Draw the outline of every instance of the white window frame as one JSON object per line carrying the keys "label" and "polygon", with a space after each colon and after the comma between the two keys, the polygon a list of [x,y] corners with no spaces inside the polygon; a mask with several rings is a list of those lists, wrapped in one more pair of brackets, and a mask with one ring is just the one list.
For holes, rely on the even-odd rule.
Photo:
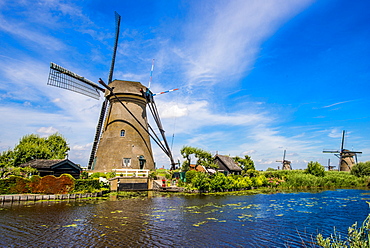
{"label": "white window frame", "polygon": [[130,167],[131,165],[131,158],[123,158],[122,161],[122,166],[125,167]]}

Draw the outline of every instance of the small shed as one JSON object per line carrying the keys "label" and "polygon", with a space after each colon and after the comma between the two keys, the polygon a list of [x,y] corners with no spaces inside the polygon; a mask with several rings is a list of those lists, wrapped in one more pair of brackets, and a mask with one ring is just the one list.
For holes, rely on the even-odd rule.
{"label": "small shed", "polygon": [[217,166],[218,164],[218,170],[221,171],[225,171],[229,174],[241,175],[242,169],[231,157],[223,155],[216,155],[214,158],[214,162]]}
{"label": "small shed", "polygon": [[69,174],[73,176],[73,177],[77,179],[80,175],[82,171],[82,168],[68,159],[57,159],[53,160],[43,159],[35,159],[33,160],[28,162],[21,165],[19,166],[24,167],[25,167],[29,166],[33,168],[36,168],[40,174],[40,176],[53,175],[58,177],[59,176],[63,174]]}

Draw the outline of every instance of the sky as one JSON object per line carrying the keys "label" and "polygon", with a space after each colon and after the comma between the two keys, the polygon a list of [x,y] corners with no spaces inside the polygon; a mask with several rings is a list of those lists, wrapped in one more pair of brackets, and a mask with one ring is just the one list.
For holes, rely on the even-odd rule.
{"label": "sky", "polygon": [[[306,169],[308,161],[317,161],[323,165],[339,163],[333,154],[322,153],[325,149],[340,150],[342,130],[346,130],[345,148],[363,152],[358,161],[370,161],[370,102],[369,98],[370,60],[370,1],[330,0],[321,1],[303,0],[155,0],[95,0],[91,1],[53,0],[0,0],[0,151],[12,149],[24,135],[34,133],[44,137],[57,132],[65,137],[70,147],[69,159],[83,166],[87,165],[103,96],[99,100],[47,85],[50,61],[95,82],[100,78],[107,81],[113,48],[115,27],[114,10],[121,15],[121,30],[113,79],[138,81],[147,86],[149,81],[151,64],[155,58],[151,89],[154,93],[176,88],[180,90],[154,97],[175,160],[183,161],[179,150],[184,146],[198,147],[211,153],[234,156],[251,156],[257,170],[277,168],[285,150],[293,169]],[[154,142],[151,142],[157,167],[170,168],[170,161]]]}

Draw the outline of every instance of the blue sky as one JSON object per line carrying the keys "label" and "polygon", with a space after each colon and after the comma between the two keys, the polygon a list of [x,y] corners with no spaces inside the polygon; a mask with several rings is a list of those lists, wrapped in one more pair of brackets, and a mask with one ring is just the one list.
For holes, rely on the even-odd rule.
{"label": "blue sky", "polygon": [[[285,148],[294,169],[305,169],[308,161],[317,161],[326,166],[329,157],[334,165],[339,160],[331,154],[322,154],[323,149],[340,149],[342,129],[347,131],[345,147],[363,152],[358,161],[370,161],[369,123],[370,29],[369,1],[330,0],[322,1],[257,0],[149,1],[140,0],[110,1],[61,1],[55,0],[33,1],[14,1],[0,0],[0,111],[1,115],[0,150],[6,150],[13,147],[25,134],[36,133],[45,136],[58,132],[65,136],[71,148],[69,159],[83,166],[87,164],[101,102],[81,95],[46,85],[50,62],[54,62],[95,82],[100,77],[107,80],[114,39],[114,10],[122,16],[120,41],[117,53],[116,69],[113,78],[148,83],[152,58],[156,60],[151,89],[155,92],[176,88],[181,89],[155,98],[175,159],[182,159],[178,151],[185,145],[198,147],[213,153],[235,156],[251,155],[257,169],[276,168]],[[169,168],[169,161],[153,141],[153,148],[157,165]]]}

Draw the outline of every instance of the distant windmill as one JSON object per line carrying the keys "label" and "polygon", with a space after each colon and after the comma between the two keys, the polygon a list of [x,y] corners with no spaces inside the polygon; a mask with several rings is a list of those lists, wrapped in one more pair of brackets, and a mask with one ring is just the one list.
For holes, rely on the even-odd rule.
{"label": "distant windmill", "polygon": [[337,166],[331,166],[330,163],[330,159],[328,159],[328,165],[323,167],[327,167],[328,168],[328,172],[329,171],[335,170],[333,169]]}
{"label": "distant windmill", "polygon": [[[120,23],[121,17],[115,12],[116,22],[116,27],[115,40],[110,70],[107,84],[101,79],[97,80],[104,88],[58,65],[51,63],[48,84],[54,86],[67,89],[99,100],[100,92],[104,92],[105,99],[102,106],[90,157],[88,164],[88,168],[100,172],[108,172],[114,169],[124,168],[141,169],[154,169],[155,165],[150,140],[151,137],[170,159],[172,169],[175,164],[167,141],[164,132],[154,100],[153,95],[150,90],[139,82],[116,80],[112,81],[119,35]],[[147,121],[146,107],[148,106],[158,127],[162,139],[157,135]]]}
{"label": "distant windmill", "polygon": [[[339,158],[339,170],[342,171],[350,171],[353,166],[357,163],[357,154],[362,154],[362,152],[352,151],[345,149],[344,148],[345,130],[343,130],[342,135],[341,145],[341,149],[339,151],[337,150],[324,150],[323,153],[332,153]],[[354,158],[355,156],[355,160]]]}
{"label": "distant windmill", "polygon": [[286,154],[286,150],[284,150],[283,158],[280,162],[280,160],[275,162],[279,162],[282,163],[282,170],[292,170],[291,163],[291,161],[285,160]]}

